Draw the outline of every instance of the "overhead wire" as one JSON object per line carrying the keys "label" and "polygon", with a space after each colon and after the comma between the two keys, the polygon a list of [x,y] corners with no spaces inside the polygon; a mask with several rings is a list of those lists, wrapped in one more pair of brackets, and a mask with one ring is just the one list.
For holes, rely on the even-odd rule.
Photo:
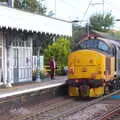
{"label": "overhead wire", "polygon": [[[69,6],[75,11],[75,8],[78,12],[78,8],[64,0],[58,0]],[[92,4],[92,1],[94,0],[90,0],[90,1],[85,11],[81,20],[82,21],[83,21],[87,13],[89,8]],[[98,3],[101,4],[103,3]],[[109,0],[107,0],[107,1],[108,1]]]}
{"label": "overhead wire", "polygon": [[90,0],[90,1],[87,8],[84,13],[81,21],[83,21],[85,16],[87,13],[90,6],[92,2],[92,0]]}
{"label": "overhead wire", "polygon": [[[84,13],[82,18],[81,21],[83,21],[85,16],[87,13],[90,6],[92,2],[92,0],[90,0],[90,1],[87,8]],[[60,0],[62,1],[69,6],[70,6],[74,9],[76,9],[78,8],[74,6],[64,0]]]}

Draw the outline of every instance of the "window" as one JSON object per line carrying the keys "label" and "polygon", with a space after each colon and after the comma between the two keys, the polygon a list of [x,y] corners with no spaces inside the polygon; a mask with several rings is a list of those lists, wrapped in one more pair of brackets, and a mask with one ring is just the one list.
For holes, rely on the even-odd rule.
{"label": "window", "polygon": [[98,47],[99,49],[105,51],[109,51],[109,46],[103,42],[101,41],[100,40]]}
{"label": "window", "polygon": [[98,46],[99,40],[87,40],[83,41],[83,42],[79,44],[80,45],[75,48],[79,49],[83,49],[94,48],[98,48]]}
{"label": "window", "polygon": [[104,41],[95,39],[91,39],[89,40],[85,40],[75,47],[74,50],[87,49],[96,49],[106,52],[110,53],[111,49],[110,48]]}

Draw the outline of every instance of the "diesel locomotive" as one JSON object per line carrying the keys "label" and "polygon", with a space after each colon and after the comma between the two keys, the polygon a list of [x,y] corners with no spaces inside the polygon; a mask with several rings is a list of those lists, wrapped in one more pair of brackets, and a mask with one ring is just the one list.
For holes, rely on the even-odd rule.
{"label": "diesel locomotive", "polygon": [[87,38],[88,39],[82,40],[79,43],[69,55],[68,58],[68,79],[66,82],[68,86],[68,92],[69,96],[73,96],[90,97],[97,97],[107,94],[111,91],[115,89],[119,89],[120,87],[120,45],[119,41],[112,40],[99,37],[92,35]]}

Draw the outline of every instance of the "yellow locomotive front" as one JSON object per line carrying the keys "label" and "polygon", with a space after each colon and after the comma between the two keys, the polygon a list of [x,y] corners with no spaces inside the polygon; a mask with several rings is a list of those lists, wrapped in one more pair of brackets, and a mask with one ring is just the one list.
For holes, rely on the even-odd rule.
{"label": "yellow locomotive front", "polygon": [[[68,79],[67,83],[69,86],[69,96],[74,96],[93,97],[97,97],[103,95],[107,81],[112,80],[114,76],[115,71],[114,68],[114,57],[111,55],[106,53],[106,52],[108,48],[108,53],[110,50],[109,51],[109,47],[105,46],[106,45],[103,41],[97,40],[87,40],[86,42],[84,41],[79,45],[78,49],[74,51],[71,53],[70,54],[68,58]],[[89,46],[87,46],[87,41],[89,44]],[[85,47],[84,45],[83,43],[85,43]],[[99,45],[101,44],[102,46]],[[89,42],[90,41],[92,42]],[[96,45],[98,46],[95,46]]]}

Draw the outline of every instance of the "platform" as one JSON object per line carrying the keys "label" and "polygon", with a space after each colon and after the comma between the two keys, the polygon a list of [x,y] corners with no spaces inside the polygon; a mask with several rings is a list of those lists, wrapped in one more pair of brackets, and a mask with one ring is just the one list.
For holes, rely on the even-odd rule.
{"label": "platform", "polygon": [[64,84],[65,82],[66,79],[67,81],[67,76],[57,76],[56,75],[55,80],[51,80],[50,78],[46,78],[46,79],[39,81],[41,82],[36,81],[38,82],[35,81],[30,83],[27,83],[23,84],[23,83],[12,87],[10,88],[0,88],[0,99],[3,98],[12,96],[17,95],[28,93],[40,90],[43,90],[49,88],[60,86]]}
{"label": "platform", "polygon": [[36,81],[29,83],[24,83],[16,85],[10,88],[0,88],[0,114],[3,114],[12,109],[16,109],[26,105],[29,105],[34,104],[38,102],[43,102],[47,100],[53,99],[55,97],[63,96],[67,93],[64,93],[67,91],[65,83],[66,79],[67,81],[67,76],[56,76],[54,81],[49,78],[42,80],[40,81],[42,82],[34,82]]}

